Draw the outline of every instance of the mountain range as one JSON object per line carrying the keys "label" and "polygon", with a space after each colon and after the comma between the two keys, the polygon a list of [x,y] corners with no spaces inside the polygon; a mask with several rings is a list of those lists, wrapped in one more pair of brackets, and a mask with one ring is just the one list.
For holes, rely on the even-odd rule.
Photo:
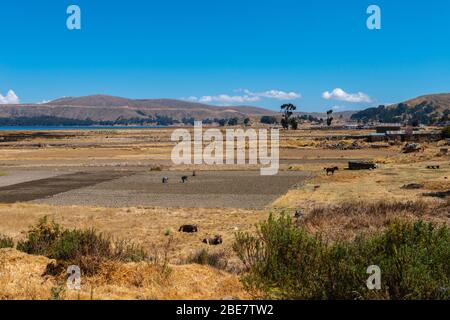
{"label": "mountain range", "polygon": [[179,100],[165,99],[130,99],[105,95],[92,95],[94,96],[74,97],[67,97],[58,99],[42,104],[0,105],[0,118],[18,118],[51,117],[67,119],[84,120],[89,119],[95,121],[114,121],[118,119],[147,119],[150,117],[168,117],[179,120],[186,118],[193,118],[201,120],[219,118],[242,118],[246,116],[254,116],[271,115],[275,112],[266,109],[248,106],[239,106],[221,107]]}
{"label": "mountain range", "polygon": [[[255,106],[215,106],[181,100],[169,99],[131,99],[106,95],[92,95],[80,97],[65,97],[41,104],[0,105],[0,125],[19,124],[27,124],[27,125],[48,123],[55,124],[142,124],[157,119],[172,119],[180,122],[186,119],[207,120],[236,118],[241,119],[248,117],[258,118],[265,115],[274,116],[280,113]],[[358,112],[352,111],[334,112],[334,118],[344,120],[394,122],[416,121],[426,124],[448,120],[450,113],[450,94],[434,94],[423,96],[400,103],[392,105],[366,109]],[[327,114],[315,112],[311,113],[299,112],[299,115],[310,115],[316,118],[325,118]]]}

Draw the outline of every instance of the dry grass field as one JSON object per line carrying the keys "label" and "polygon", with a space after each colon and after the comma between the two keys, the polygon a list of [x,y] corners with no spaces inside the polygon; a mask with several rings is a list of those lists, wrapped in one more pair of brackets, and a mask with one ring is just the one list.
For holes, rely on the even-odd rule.
{"label": "dry grass field", "polygon": [[[127,239],[142,246],[152,254],[165,257],[168,263],[167,270],[146,262],[106,265],[97,276],[84,278],[81,292],[64,290],[64,278],[42,275],[50,261],[47,257],[28,255],[13,249],[0,249],[0,299],[208,299],[249,298],[239,281],[240,262],[233,252],[232,245],[235,231],[253,231],[255,225],[273,213],[302,211],[305,215],[305,225],[310,231],[324,234],[329,240],[350,239],[364,232],[371,233],[384,228],[389,221],[401,217],[409,219],[420,218],[450,225],[449,200],[425,194],[450,190],[450,156],[438,154],[442,143],[426,143],[425,152],[402,154],[400,145],[378,148],[364,142],[357,150],[343,150],[332,147],[334,143],[323,139],[330,135],[344,135],[349,131],[321,131],[303,130],[282,132],[280,144],[280,173],[275,177],[260,177],[258,166],[172,166],[170,153],[174,143],[169,140],[172,129],[147,129],[68,132],[56,132],[47,137],[28,135],[18,140],[3,139],[0,145],[0,235],[11,237],[16,242],[24,239],[27,230],[45,216],[66,228],[92,228],[118,239]],[[210,266],[194,264],[189,259],[203,249],[222,254],[229,261],[223,271]],[[362,212],[350,210],[351,204],[357,202],[367,207],[380,202],[394,202],[416,202],[407,207],[390,207],[382,212],[372,209]],[[377,170],[346,171],[348,160],[374,160],[379,166]],[[201,239],[217,234],[223,235],[223,244],[216,247],[206,246]],[[200,232],[192,234],[178,232],[179,225],[197,223]],[[179,182],[180,175],[191,174],[193,169],[199,173],[185,184]],[[323,168],[337,165],[340,170],[327,177]],[[169,185],[161,185],[160,178],[169,176]],[[428,165],[440,165],[440,170],[427,169]],[[420,188],[404,188],[411,184],[419,184]]]}

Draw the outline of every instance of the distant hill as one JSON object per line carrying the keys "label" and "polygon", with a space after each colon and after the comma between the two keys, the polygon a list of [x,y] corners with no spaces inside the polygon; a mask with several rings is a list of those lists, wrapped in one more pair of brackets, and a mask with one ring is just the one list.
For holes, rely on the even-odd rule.
{"label": "distant hill", "polygon": [[[352,115],[356,113],[358,111],[354,111],[348,110],[350,111],[339,111],[333,112],[333,117],[338,120],[342,120],[346,121],[350,120]],[[320,118],[325,119],[327,118],[327,114],[325,112],[321,113],[322,112],[299,112],[299,115],[305,115],[320,119]]]}
{"label": "distant hill", "polygon": [[431,95],[425,95],[400,103],[388,106],[381,105],[380,107],[366,109],[352,115],[352,120],[369,121],[379,121],[387,123],[405,123],[403,122],[413,123],[430,124],[443,121],[448,121],[450,114],[450,94],[435,94]]}
{"label": "distant hill", "polygon": [[273,115],[275,112],[263,108],[247,106],[231,106],[221,107],[179,100],[167,99],[130,99],[105,95],[92,95],[94,96],[74,97],[67,97],[59,99],[43,104],[0,105],[0,118],[13,118],[27,119],[31,118],[52,119],[70,119],[79,121],[108,122],[121,121],[126,123],[125,119],[132,119],[134,123],[142,123],[149,119],[164,118],[169,118],[180,121],[184,118],[195,118],[196,120],[215,119],[243,118],[249,116]]}

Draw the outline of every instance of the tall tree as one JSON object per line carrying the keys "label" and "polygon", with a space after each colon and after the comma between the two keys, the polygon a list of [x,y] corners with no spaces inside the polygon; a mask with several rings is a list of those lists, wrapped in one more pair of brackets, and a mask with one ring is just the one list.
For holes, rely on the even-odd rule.
{"label": "tall tree", "polygon": [[334,119],[332,116],[333,110],[329,110],[325,113],[327,113],[327,126],[331,126],[332,123]]}
{"label": "tall tree", "polygon": [[293,113],[297,108],[295,105],[291,104],[284,104],[280,107],[281,109],[282,114],[283,112],[283,116],[281,122],[281,123],[284,129],[289,130],[290,121],[289,120]]}

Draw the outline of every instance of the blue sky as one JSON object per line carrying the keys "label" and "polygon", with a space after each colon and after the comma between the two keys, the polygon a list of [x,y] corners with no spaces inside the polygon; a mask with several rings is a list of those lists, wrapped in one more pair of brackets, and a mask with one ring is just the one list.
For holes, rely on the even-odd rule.
{"label": "blue sky", "polygon": [[[338,109],[356,109],[383,103],[394,103],[426,93],[450,92],[450,2],[445,0],[414,1],[398,0],[343,0],[339,1],[259,0],[148,0],[109,1],[93,0],[54,1],[50,0],[2,0],[0,4],[0,98],[7,99],[7,92],[12,89],[22,102],[39,102],[63,96],[75,96],[101,93],[136,98],[188,98],[220,105],[229,103],[261,106],[276,109],[284,102],[292,102],[304,111],[321,111],[334,107]],[[82,30],[70,31],[66,28],[66,9],[71,4],[79,5],[82,13]],[[382,11],[382,30],[368,30],[366,26],[366,9],[371,4],[378,4]]]}

